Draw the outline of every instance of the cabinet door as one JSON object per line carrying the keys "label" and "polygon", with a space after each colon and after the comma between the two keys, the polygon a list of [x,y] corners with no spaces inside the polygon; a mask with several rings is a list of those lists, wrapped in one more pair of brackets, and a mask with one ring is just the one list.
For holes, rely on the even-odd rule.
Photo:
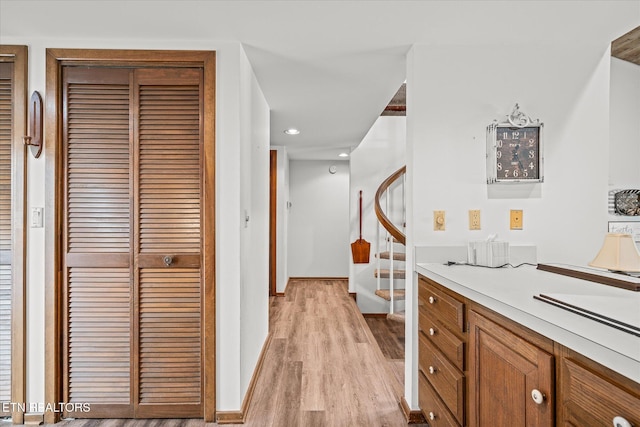
{"label": "cabinet door", "polygon": [[[469,405],[470,413],[468,418],[470,427],[512,427],[525,426],[529,427],[552,426],[554,419],[554,381],[553,356],[501,326],[473,311],[469,311]],[[534,392],[543,398],[537,402],[531,397]]]}
{"label": "cabinet door", "polygon": [[558,413],[561,426],[590,426],[597,427],[624,426],[624,419],[632,426],[640,426],[640,385],[615,373],[576,353],[566,348],[561,348],[561,353],[558,360]]}

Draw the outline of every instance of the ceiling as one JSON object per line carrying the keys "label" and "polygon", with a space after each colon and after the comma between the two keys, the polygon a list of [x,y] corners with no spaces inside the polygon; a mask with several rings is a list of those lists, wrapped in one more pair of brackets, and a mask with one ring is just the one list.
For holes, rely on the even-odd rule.
{"label": "ceiling", "polygon": [[[185,42],[192,41],[199,48],[208,41],[241,43],[253,68],[271,110],[271,145],[286,146],[292,158],[336,159],[338,152],[352,149],[360,142],[405,80],[406,59],[412,45],[417,43],[441,47],[472,44],[509,45],[517,49],[524,43],[553,44],[560,40],[568,44],[602,44],[604,50],[609,43],[640,24],[640,0],[570,0],[544,1],[512,0],[508,1],[456,0],[373,1],[357,0],[266,0],[244,1],[187,0],[177,1],[149,0],[0,0],[0,43],[19,44],[39,39],[45,47],[95,47],[95,40],[116,48],[145,46],[149,41],[171,48],[184,48]],[[285,135],[283,131],[292,126],[302,131],[296,136]],[[544,32],[540,28],[536,22],[544,23]]]}

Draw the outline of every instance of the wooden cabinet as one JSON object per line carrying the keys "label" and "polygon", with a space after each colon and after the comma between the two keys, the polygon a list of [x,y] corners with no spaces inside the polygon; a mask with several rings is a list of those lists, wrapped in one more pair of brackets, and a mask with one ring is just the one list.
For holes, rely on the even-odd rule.
{"label": "wooden cabinet", "polygon": [[465,364],[464,303],[431,280],[419,278],[419,368],[420,372],[419,383],[419,402],[424,415],[432,426],[463,426],[465,422],[465,381],[464,368]]}
{"label": "wooden cabinet", "polygon": [[570,426],[617,427],[640,426],[640,385],[562,346],[558,346],[558,394],[557,405],[559,426]]}
{"label": "wooden cabinet", "polygon": [[554,359],[552,355],[509,330],[473,311],[469,311],[469,387],[468,391],[469,407],[469,427],[524,426],[554,426]]}
{"label": "wooden cabinet", "polygon": [[507,427],[528,426],[597,427],[640,427],[640,384],[629,379],[513,321],[478,304],[423,276],[419,276],[418,291],[419,357],[419,405],[430,426]]}

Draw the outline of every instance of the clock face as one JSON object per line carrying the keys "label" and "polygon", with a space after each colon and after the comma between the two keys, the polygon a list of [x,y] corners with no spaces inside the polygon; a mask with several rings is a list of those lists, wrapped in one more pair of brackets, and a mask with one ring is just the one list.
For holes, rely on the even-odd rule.
{"label": "clock face", "polygon": [[540,180],[540,126],[519,128],[499,126],[496,130],[495,153],[496,159],[496,177],[497,181],[521,180]]}

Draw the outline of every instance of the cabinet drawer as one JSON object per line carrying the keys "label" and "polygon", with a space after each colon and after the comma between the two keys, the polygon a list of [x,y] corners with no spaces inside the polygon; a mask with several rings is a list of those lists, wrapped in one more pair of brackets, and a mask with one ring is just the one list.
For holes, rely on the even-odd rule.
{"label": "cabinet drawer", "polygon": [[455,417],[458,422],[462,423],[464,416],[464,375],[453,366],[433,345],[423,334],[419,334],[419,368],[427,379],[437,394]]}
{"label": "cabinet drawer", "polygon": [[462,371],[464,370],[464,342],[455,335],[434,318],[428,314],[426,310],[419,311],[419,328],[440,350],[449,361]]}
{"label": "cabinet drawer", "polygon": [[565,422],[577,425],[602,426],[610,427],[614,425],[613,420],[617,416],[622,417],[634,426],[640,426],[640,396],[627,391],[608,380],[602,375],[572,359],[563,358],[561,368],[562,372],[561,397]]}
{"label": "cabinet drawer", "polygon": [[459,427],[460,425],[453,417],[445,407],[429,384],[429,383],[422,372],[420,372],[419,379],[419,393],[418,398],[420,407],[430,427]]}
{"label": "cabinet drawer", "polygon": [[437,289],[426,280],[420,277],[419,284],[419,309],[422,310],[424,309],[438,317],[441,321],[454,330],[464,332],[464,304],[458,300]]}

